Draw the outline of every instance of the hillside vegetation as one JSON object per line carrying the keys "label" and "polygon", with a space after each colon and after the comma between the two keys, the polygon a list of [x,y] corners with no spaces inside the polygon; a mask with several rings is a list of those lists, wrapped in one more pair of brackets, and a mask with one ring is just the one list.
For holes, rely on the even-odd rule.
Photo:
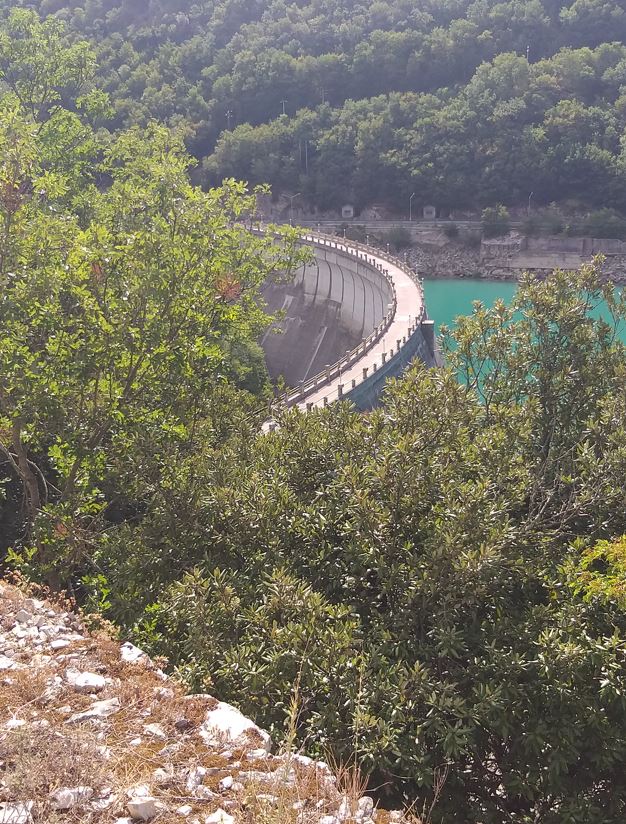
{"label": "hillside vegetation", "polygon": [[0,10],[23,4],[67,22],[72,35],[86,36],[96,46],[100,68],[97,83],[111,95],[115,126],[145,125],[151,117],[182,128],[192,154],[204,160],[204,179],[214,185],[231,176],[255,183],[271,183],[276,191],[302,192],[311,203],[326,209],[351,200],[359,206],[383,200],[406,212],[409,195],[416,191],[418,204],[432,202],[441,208],[527,202],[532,191],[534,204],[575,199],[588,206],[626,207],[624,130],[626,121],[626,11],[620,0],[508,0],[422,0],[286,2],[282,0],[224,0],[190,3],[179,0],[42,0],[38,2],[2,0]]}
{"label": "hillside vegetation", "polygon": [[401,799],[442,824],[622,824],[626,816],[626,542],[626,353],[617,331],[626,321],[626,296],[600,280],[593,266],[540,281],[525,277],[511,306],[478,307],[443,344],[448,366],[434,371],[416,365],[388,389],[383,407],[363,416],[345,403],[311,413],[285,412],[275,433],[260,435],[270,389],[256,342],[269,321],[258,301],[259,284],[300,261],[291,230],[274,242],[246,231],[244,220],[254,208],[254,195],[233,181],[206,193],[189,183],[189,159],[176,132],[155,123],[110,131],[93,52],[86,40],[68,42],[56,23],[19,11],[0,32],[0,530],[5,565],[76,597],[87,611],[107,618],[153,653],[168,656],[171,668],[193,688],[234,703],[275,736],[359,766],[375,793],[395,805]]}

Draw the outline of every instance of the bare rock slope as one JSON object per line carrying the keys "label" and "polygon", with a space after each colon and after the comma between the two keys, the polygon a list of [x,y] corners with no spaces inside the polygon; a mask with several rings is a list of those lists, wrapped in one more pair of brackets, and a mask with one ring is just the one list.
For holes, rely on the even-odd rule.
{"label": "bare rock slope", "polygon": [[0,824],[59,824],[63,822],[126,824],[138,821],[201,824],[236,824],[261,821],[265,824],[387,824],[401,815],[376,811],[371,799],[336,778],[327,765],[293,752],[272,755],[270,736],[233,707],[207,695],[190,695],[166,677],[143,652],[130,644],[90,635],[73,612],[24,594],[12,585],[0,583]]}

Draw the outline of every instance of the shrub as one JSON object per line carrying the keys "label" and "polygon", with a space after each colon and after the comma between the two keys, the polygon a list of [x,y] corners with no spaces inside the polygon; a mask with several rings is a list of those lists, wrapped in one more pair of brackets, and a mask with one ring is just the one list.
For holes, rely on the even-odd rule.
{"label": "shrub", "polygon": [[590,213],[583,222],[581,228],[584,235],[598,238],[621,239],[626,238],[626,219],[620,213],[613,209],[604,208]]}
{"label": "shrub", "polygon": [[482,228],[484,236],[488,238],[506,235],[510,229],[510,217],[507,208],[500,203],[495,206],[484,209],[482,213]]}
{"label": "shrub", "polygon": [[438,765],[448,765],[449,775],[438,802],[437,821],[491,822],[615,824],[624,820],[626,789],[622,777],[626,724],[620,695],[626,690],[625,613],[612,603],[599,609],[594,591],[574,592],[566,562],[596,536],[626,533],[622,482],[626,419],[623,404],[624,351],[589,310],[603,297],[618,317],[626,312],[588,267],[581,273],[559,273],[545,283],[525,282],[511,307],[481,308],[458,325],[456,350],[448,352],[454,371],[416,368],[389,389],[385,406],[364,417],[343,406],[305,415],[293,410],[282,416],[276,434],[232,440],[225,448],[163,460],[171,475],[158,483],[141,476],[141,456],[125,456],[151,506],[140,522],[109,533],[98,558],[115,613],[141,628],[139,640],[164,655],[200,690],[211,686],[278,735],[289,719],[292,685],[299,682],[303,700],[297,731],[311,752],[332,749],[340,760],[355,754],[374,785],[393,781],[395,791],[428,800]]}
{"label": "shrub", "polygon": [[445,225],[443,230],[445,235],[450,239],[456,239],[459,235],[459,229],[457,223],[452,222]]}
{"label": "shrub", "polygon": [[477,231],[470,231],[463,235],[463,241],[466,246],[471,249],[476,249],[480,247],[482,238],[481,233]]}
{"label": "shrub", "polygon": [[412,237],[410,231],[403,227],[394,227],[381,235],[381,241],[384,243],[389,243],[395,250],[407,248],[412,246]]}

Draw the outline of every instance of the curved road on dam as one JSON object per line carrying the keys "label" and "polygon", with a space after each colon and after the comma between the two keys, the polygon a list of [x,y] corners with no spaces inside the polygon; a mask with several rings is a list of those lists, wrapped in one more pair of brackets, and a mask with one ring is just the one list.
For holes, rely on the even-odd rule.
{"label": "curved road on dam", "polygon": [[278,401],[287,406],[306,410],[327,405],[348,395],[373,377],[388,364],[414,339],[426,317],[422,288],[418,278],[400,261],[379,251],[355,242],[311,234],[303,234],[303,241],[321,250],[348,256],[367,264],[376,269],[392,287],[395,298],[393,307],[377,329],[348,354],[327,369],[289,392]]}

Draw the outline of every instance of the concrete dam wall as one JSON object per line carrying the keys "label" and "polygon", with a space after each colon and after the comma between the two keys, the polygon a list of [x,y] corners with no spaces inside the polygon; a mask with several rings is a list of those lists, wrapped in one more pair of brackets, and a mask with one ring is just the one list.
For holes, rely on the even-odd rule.
{"label": "concrete dam wall", "polygon": [[282,310],[285,319],[278,322],[265,334],[262,342],[270,375],[274,379],[282,374],[289,386],[294,386],[316,374],[336,361],[370,335],[386,316],[393,302],[392,287],[388,280],[374,264],[347,254],[343,251],[310,243],[303,243],[315,253],[313,261],[298,269],[292,282],[267,285],[262,293],[272,314]]}
{"label": "concrete dam wall", "polygon": [[278,400],[278,406],[297,406],[304,410],[345,398],[353,401],[359,409],[368,409],[375,405],[387,378],[399,375],[415,356],[431,366],[436,362],[434,328],[426,313],[421,285],[418,276],[398,259],[352,241],[342,241],[311,234],[303,236],[302,243],[312,248],[315,260],[298,270],[293,282],[265,287],[264,295],[271,311],[283,310],[284,318],[262,340],[271,376],[283,375],[292,389]]}

